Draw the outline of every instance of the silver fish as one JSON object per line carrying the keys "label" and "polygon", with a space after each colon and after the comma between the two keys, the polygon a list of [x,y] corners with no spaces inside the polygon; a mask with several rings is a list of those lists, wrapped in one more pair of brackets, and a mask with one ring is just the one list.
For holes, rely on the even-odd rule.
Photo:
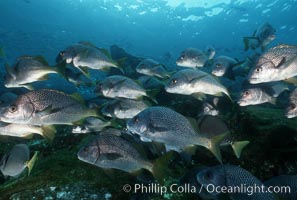
{"label": "silver fish", "polygon": [[94,117],[89,117],[85,118],[83,125],[78,126],[74,126],[72,129],[72,133],[79,134],[81,134],[93,132],[98,132],[102,130],[106,127],[111,126],[113,126],[113,122],[111,121],[104,121],[98,118]]}
{"label": "silver fish", "polygon": [[202,94],[200,93],[205,94],[217,96],[221,96],[224,92],[229,98],[230,96],[226,88],[215,78],[211,75],[205,72],[199,70],[191,69],[184,69],[186,70],[181,70],[174,74],[169,80],[165,87],[166,92],[180,94],[189,95]]}
{"label": "silver fish", "polygon": [[128,119],[132,118],[143,110],[149,107],[150,105],[149,103],[141,100],[137,101],[138,100],[128,99],[124,99],[120,98],[122,99],[115,99],[111,101],[106,105],[103,107],[101,111],[103,115],[110,117],[113,117],[121,119]]}
{"label": "silver fish", "polygon": [[105,134],[97,137],[92,140],[78,151],[77,155],[79,160],[95,165],[102,168],[108,169],[112,168],[113,169],[118,169],[129,173],[134,172],[143,168],[148,170],[152,172],[153,170],[153,164],[141,155],[131,144],[131,143],[121,137],[111,134]]}
{"label": "silver fish", "polygon": [[254,68],[251,69],[248,79],[251,84],[256,84],[266,82],[278,81],[288,79],[293,77],[297,75],[297,46],[289,45],[278,45],[270,49],[262,55],[259,58]]}
{"label": "silver fish", "polygon": [[165,70],[163,65],[156,61],[152,59],[143,59],[136,67],[136,71],[139,73],[150,76],[154,76],[160,78],[169,78],[170,76],[170,74]]}
{"label": "silver fish", "polygon": [[30,161],[30,152],[29,147],[25,144],[17,144],[7,153],[5,154],[0,162],[0,169],[3,174],[3,175],[8,176],[16,177],[20,175],[25,169],[27,166],[28,168],[29,175],[32,169],[37,158],[37,152],[35,152],[34,156],[33,156]]}
{"label": "silver fish", "polygon": [[218,56],[213,60],[212,69],[212,74],[219,77],[223,76],[227,73],[231,71],[232,71],[232,67],[238,62],[232,58],[225,56]]}
{"label": "silver fish", "polygon": [[176,63],[178,66],[194,68],[199,67],[203,67],[209,58],[209,57],[206,53],[199,49],[193,48],[188,48],[181,52],[181,54],[177,60]]}
{"label": "silver fish", "polygon": [[34,89],[33,88],[31,84],[32,83],[37,81],[48,80],[47,75],[50,74],[58,74],[62,75],[62,67],[50,67],[43,57],[39,56],[24,56],[19,58],[18,58],[17,62],[12,68],[7,64],[5,65],[7,73],[5,81],[5,87],[10,88],[20,87],[24,87],[30,90]]}
{"label": "silver fish", "polygon": [[276,38],[275,34],[276,30],[268,23],[267,22],[263,24],[254,32],[254,33],[252,37],[244,37],[245,51],[249,49],[250,48],[254,50],[255,49],[259,47],[261,47],[262,50],[264,50],[266,46],[270,43]]}
{"label": "silver fish", "polygon": [[54,90],[46,89],[42,89],[40,90],[32,91],[20,96],[6,108],[0,114],[0,120],[4,122],[13,123],[35,125],[67,124],[70,125],[83,119],[90,116],[98,116],[96,109],[91,109],[87,108],[84,104],[80,102],[79,97],[75,96],[68,95],[62,92]]}
{"label": "silver fish", "polygon": [[111,98],[119,98],[117,97],[132,99],[138,99],[144,96],[148,96],[145,90],[140,86],[133,80],[127,77],[119,75],[113,75],[106,78],[97,85],[96,90],[97,93],[101,94],[106,97]]}
{"label": "silver fish", "polygon": [[56,131],[56,129],[52,126],[37,126],[22,124],[17,124],[13,123],[9,124],[2,122],[0,122],[0,135],[11,136],[16,137],[20,137],[25,138],[30,136],[33,134],[38,134],[50,141],[52,141],[55,135]]}
{"label": "silver fish", "polygon": [[196,132],[194,128],[188,120],[182,115],[168,108],[156,106],[157,107],[150,107],[144,110],[134,117],[127,122],[127,130],[133,134],[139,135],[141,140],[146,142],[153,141],[159,142],[165,144],[167,150],[173,150],[179,152],[189,146],[198,145],[203,146],[207,148],[216,156],[219,161],[221,161],[220,151],[218,147],[218,143],[220,142],[222,137],[209,139],[200,135]]}
{"label": "silver fish", "polygon": [[66,60],[67,63],[71,63],[83,73],[87,76],[89,76],[87,68],[105,71],[111,67],[115,68],[119,68],[119,66],[113,61],[107,55],[104,50],[100,49],[89,43],[84,42],[80,42],[82,43],[75,44],[67,48],[63,51],[60,52],[58,58],[57,56],[57,61],[62,60]]}

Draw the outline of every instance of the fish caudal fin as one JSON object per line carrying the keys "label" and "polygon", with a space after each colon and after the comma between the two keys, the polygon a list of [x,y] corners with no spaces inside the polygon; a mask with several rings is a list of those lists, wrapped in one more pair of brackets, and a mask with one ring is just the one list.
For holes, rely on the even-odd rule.
{"label": "fish caudal fin", "polygon": [[210,141],[210,143],[208,147],[207,147],[217,159],[220,163],[222,163],[222,159],[221,152],[219,146],[220,148],[220,143],[224,140],[229,133],[230,132],[226,132],[226,133],[221,134],[212,138]]}
{"label": "fish caudal fin", "polygon": [[231,145],[232,148],[237,158],[239,159],[241,155],[241,153],[244,147],[250,143],[249,141],[235,141],[237,142],[233,142]]}
{"label": "fish caudal fin", "polygon": [[29,176],[31,172],[38,157],[38,151],[36,151],[31,159],[31,160],[26,163],[26,167],[28,167],[28,174]]}
{"label": "fish caudal fin", "polygon": [[42,135],[49,143],[53,143],[52,142],[55,136],[56,132],[56,128],[52,125],[48,126],[43,126],[42,129]]}
{"label": "fish caudal fin", "polygon": [[249,38],[247,37],[245,37],[243,38],[244,44],[245,48],[244,46],[244,51],[247,51],[249,48]]}

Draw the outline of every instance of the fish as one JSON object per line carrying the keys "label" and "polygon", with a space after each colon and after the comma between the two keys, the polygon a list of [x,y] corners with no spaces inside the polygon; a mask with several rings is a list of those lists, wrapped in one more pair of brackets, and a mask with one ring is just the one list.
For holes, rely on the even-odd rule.
{"label": "fish", "polygon": [[41,89],[39,90],[31,91],[20,96],[0,113],[0,121],[8,123],[13,123],[35,125],[46,125],[59,124],[72,125],[78,123],[82,120],[87,117],[93,116],[97,117],[99,115],[96,109],[90,109],[85,106],[81,97],[77,94],[71,95],[66,94],[60,91],[48,89]]}
{"label": "fish", "polygon": [[245,188],[249,187],[253,187],[257,186],[261,188],[267,189],[259,179],[246,170],[238,166],[227,164],[223,164],[225,165],[220,165],[209,167],[197,173],[197,181],[202,184],[205,189],[212,185],[217,188],[221,187],[231,188],[225,191],[234,191],[223,194],[216,191],[216,190],[210,194],[215,198],[218,198],[225,195],[229,197],[228,199],[241,200],[258,200],[263,199],[272,200],[276,200],[273,194],[269,193],[261,192],[259,190],[247,191],[243,191],[245,190],[235,192],[235,188],[240,188],[244,185]]}
{"label": "fish", "polygon": [[276,31],[270,24],[266,22],[267,23],[263,23],[254,33],[252,37],[244,37],[244,43],[245,47],[244,50],[246,51],[250,48],[254,50],[255,49],[259,47],[261,47],[261,50],[264,51],[266,46],[270,44],[276,37],[275,33]]}
{"label": "fish", "polygon": [[216,50],[215,49],[212,45],[207,45],[209,46],[206,46],[204,51],[207,56],[209,60],[213,59],[216,54]]}
{"label": "fish", "polygon": [[198,119],[198,125],[199,131],[207,137],[211,139],[213,137],[217,136],[221,134],[226,134],[224,139],[221,141],[220,146],[231,146],[237,158],[240,158],[243,148],[251,142],[247,141],[239,141],[235,140],[231,134],[231,132],[228,128],[226,124],[219,118],[215,116],[207,115],[203,116]]}
{"label": "fish", "polygon": [[188,48],[183,51],[182,51],[180,55],[176,61],[176,65],[178,66],[185,67],[194,68],[203,67],[208,60],[209,59],[209,55],[206,54],[206,53],[199,49],[193,48]]}
{"label": "fish", "polygon": [[205,72],[195,69],[185,69],[177,72],[171,77],[165,86],[165,88],[166,92],[171,93],[187,95],[191,95],[195,97],[198,96],[198,99],[205,94],[217,96],[222,96],[222,93],[226,95],[231,99],[230,95],[226,88],[215,78],[211,75]]}
{"label": "fish", "polygon": [[232,69],[235,64],[238,63],[236,60],[230,57],[226,56],[218,56],[213,60],[212,69],[212,74],[219,77],[224,76],[229,73],[229,74],[232,73]]}
{"label": "fish", "polygon": [[161,81],[155,77],[149,76],[140,76],[137,80],[140,84],[141,82],[142,87],[147,90],[150,90],[158,88],[162,88],[164,87],[164,83],[165,82]]}
{"label": "fish", "polygon": [[78,126],[74,126],[72,129],[72,133],[79,134],[81,134],[93,132],[98,132],[102,130],[107,127],[111,126],[111,127],[115,125],[112,120],[108,121],[104,121],[96,117],[87,117],[84,121],[83,125]]}
{"label": "fish", "polygon": [[2,122],[0,122],[0,135],[11,136],[16,137],[27,138],[31,136],[33,134],[38,134],[40,135],[46,139],[51,142],[54,139],[56,131],[55,127],[50,125],[48,126],[37,126],[22,124],[17,124],[13,123],[9,124]]}
{"label": "fish", "polygon": [[[263,54],[259,58],[255,65],[250,71],[248,78],[249,82],[252,84],[285,80],[289,79],[297,75],[297,46],[291,45],[282,44],[276,46],[269,49]],[[287,81],[290,82],[290,80]]]}
{"label": "fish", "polygon": [[118,135],[119,130],[114,129],[113,132],[117,132],[114,134],[102,134],[95,138],[94,138],[81,148],[77,154],[78,159],[84,162],[97,166],[101,168],[110,169],[110,168],[115,169],[121,170],[130,173],[132,173],[141,169],[146,169],[151,172],[153,172],[153,164],[142,155],[140,153],[137,149],[133,147],[130,142],[123,138]]}
{"label": "fish", "polygon": [[143,59],[136,67],[136,71],[141,74],[150,76],[154,76],[158,78],[165,79],[170,77],[170,73],[166,71],[163,65],[156,61],[152,59]]}
{"label": "fish", "polygon": [[219,115],[220,112],[219,111],[217,108],[219,100],[219,98],[217,97],[213,97],[211,101],[204,101],[202,106],[203,110],[201,114],[198,116],[210,115],[215,116]]}
{"label": "fish", "polygon": [[181,152],[187,147],[197,145],[203,146],[210,150],[221,163],[221,156],[220,151],[218,145],[221,141],[225,134],[220,135],[219,137],[215,137],[210,140],[209,138],[203,137],[198,133],[187,118],[171,109],[166,107],[158,106],[153,106],[144,110],[134,117],[128,121],[126,125],[127,131],[133,134],[138,135],[143,142],[149,142],[156,141],[154,142],[164,143],[167,151],[172,150],[179,152]]}
{"label": "fish", "polygon": [[131,99],[127,99],[120,98],[116,99],[115,99],[109,102],[101,109],[102,114],[109,117],[112,117],[120,119],[128,119],[132,118],[143,110],[151,106],[151,105],[149,102],[140,100],[139,101]]}
{"label": "fish", "polygon": [[288,104],[285,110],[285,116],[288,118],[293,118],[297,116],[297,88],[296,88],[290,93],[289,100]]}
{"label": "fish", "polygon": [[55,67],[50,67],[46,60],[41,56],[23,56],[18,58],[16,63],[11,67],[7,64],[5,64],[5,68],[7,72],[6,78],[4,83],[5,87],[10,88],[23,87],[29,89],[27,90],[32,90],[34,89],[31,83],[38,81],[40,81],[47,80],[49,74],[58,74],[64,77],[63,69],[65,65],[65,64],[62,63]]}
{"label": "fish", "polygon": [[5,154],[0,162],[0,169],[3,175],[6,176],[16,177],[20,175],[27,167],[28,169],[28,174],[30,174],[37,159],[38,152],[35,152],[31,159],[30,158],[30,151],[28,145],[24,144],[16,144],[10,151]]}
{"label": "fish", "polygon": [[96,87],[95,92],[101,94],[105,97],[112,98],[122,98],[135,99],[139,99],[143,97],[144,96],[148,96],[148,95],[144,89],[133,80],[127,77],[120,75],[113,75],[107,77],[102,81],[98,83]]}
{"label": "fish", "polygon": [[277,98],[283,91],[288,90],[288,86],[283,83],[278,83],[273,86],[265,85],[259,85],[251,86],[243,90],[240,95],[240,98],[237,103],[241,106],[256,105],[260,104],[267,103],[267,102],[275,105],[276,103]]}
{"label": "fish", "polygon": [[267,187],[271,187],[269,186],[276,187],[280,187],[278,188],[286,187],[286,191],[284,190],[274,194],[281,199],[290,200],[296,200],[297,198],[297,176],[295,175],[280,175],[282,176],[277,176],[270,179],[264,182],[264,185]]}
{"label": "fish", "polygon": [[105,50],[98,48],[90,43],[86,42],[79,42],[81,43],[71,45],[71,46],[60,52],[56,59],[57,62],[60,62],[62,60],[66,60],[67,63],[72,63],[74,67],[78,68],[82,73],[88,77],[90,76],[88,69],[93,69],[98,70],[105,71],[111,68],[116,68],[122,71],[119,66],[119,65],[114,62],[110,57],[106,50]]}

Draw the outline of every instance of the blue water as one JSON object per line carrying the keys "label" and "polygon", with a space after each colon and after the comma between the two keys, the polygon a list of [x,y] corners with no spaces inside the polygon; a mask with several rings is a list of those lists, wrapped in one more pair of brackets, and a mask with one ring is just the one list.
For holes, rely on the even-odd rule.
{"label": "blue water", "polygon": [[[128,0],[124,1],[116,0],[5,0],[1,0],[0,5],[0,45],[4,47],[9,62],[13,62],[16,56],[41,54],[47,58],[50,63],[54,63],[55,58],[59,51],[76,42],[84,40],[90,41],[97,46],[108,48],[111,44],[116,44],[135,56],[151,57],[162,61],[165,55],[170,55],[174,60],[182,50],[190,46],[204,49],[206,45],[213,45],[220,54],[228,55],[239,58],[244,58],[242,37],[251,35],[260,24],[267,21],[276,29],[277,38],[272,44],[286,43],[297,44],[296,31],[296,0],[261,0],[243,1],[237,0],[203,1],[194,0],[180,1],[174,5],[175,0],[146,0],[140,1]],[[204,7],[191,7],[192,2],[200,4]]]}

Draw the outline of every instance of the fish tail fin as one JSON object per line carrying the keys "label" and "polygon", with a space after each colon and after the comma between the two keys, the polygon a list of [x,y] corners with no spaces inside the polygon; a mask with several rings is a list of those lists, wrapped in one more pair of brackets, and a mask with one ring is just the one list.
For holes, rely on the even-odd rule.
{"label": "fish tail fin", "polygon": [[221,152],[219,146],[220,148],[220,143],[224,140],[229,133],[230,132],[226,132],[214,137],[210,140],[209,146],[207,147],[222,165],[222,157]]}
{"label": "fish tail fin", "polygon": [[38,153],[40,152],[36,151],[30,161],[27,162],[26,165],[28,168],[28,176],[29,176],[31,172],[38,157]]}
{"label": "fish tail fin", "polygon": [[50,126],[42,126],[42,135],[49,143],[53,143],[52,142],[54,138],[56,133],[56,128],[52,125],[48,125]]}
{"label": "fish tail fin", "polygon": [[25,85],[20,85],[31,91],[35,89],[34,88],[31,84],[23,84]]}
{"label": "fish tail fin", "polygon": [[249,141],[237,141],[233,143],[232,142],[231,146],[237,158],[239,159],[241,155],[241,153],[244,147],[250,143]]}
{"label": "fish tail fin", "polygon": [[78,67],[79,70],[88,78],[90,78],[90,73],[87,67]]}

